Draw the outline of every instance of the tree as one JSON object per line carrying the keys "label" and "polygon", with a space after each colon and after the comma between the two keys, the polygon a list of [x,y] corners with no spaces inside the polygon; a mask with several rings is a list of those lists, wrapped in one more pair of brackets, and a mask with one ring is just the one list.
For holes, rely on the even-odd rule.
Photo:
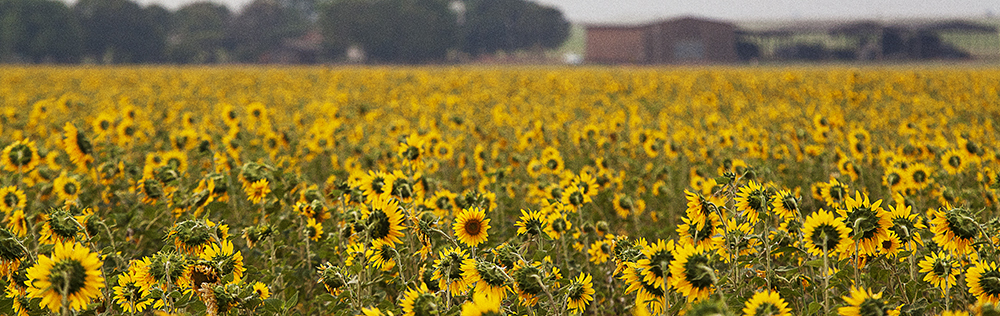
{"label": "tree", "polygon": [[444,60],[450,48],[455,47],[456,17],[445,0],[341,0],[333,3],[324,8],[320,21],[324,37],[324,46],[329,56],[336,58],[342,57],[347,48],[353,45],[359,46],[371,60],[378,62],[401,63],[417,63]]}
{"label": "tree", "polygon": [[190,62],[199,63],[223,61],[219,58],[222,53],[226,32],[226,27],[231,18],[231,12],[223,5],[207,2],[195,2],[182,7],[175,12],[171,29],[169,33],[167,52],[168,59],[173,62],[185,63]]}
{"label": "tree", "polygon": [[298,10],[289,7],[275,0],[255,0],[249,4],[232,20],[227,29],[225,41],[226,47],[231,50],[237,60],[245,62],[257,62],[262,55],[271,50],[280,47],[284,39],[296,37],[302,35],[307,27],[305,19],[300,15]]}
{"label": "tree", "polygon": [[81,52],[81,29],[69,8],[63,2],[48,0],[0,0],[0,60],[20,60],[34,62],[73,62],[78,58]]}
{"label": "tree", "polygon": [[84,48],[84,53],[105,62],[118,62],[133,63],[156,62],[162,61],[165,44],[165,35],[164,28],[157,24],[162,24],[169,20],[169,11],[156,6],[145,9],[141,8],[137,3],[127,0],[79,0],[74,7],[74,12],[79,20],[83,30]]}
{"label": "tree", "polygon": [[473,55],[491,54],[500,51],[513,51],[530,48],[544,48],[551,49],[559,47],[569,35],[570,25],[558,9],[543,6],[523,0],[467,0],[468,16],[468,22],[463,29],[463,51]]}

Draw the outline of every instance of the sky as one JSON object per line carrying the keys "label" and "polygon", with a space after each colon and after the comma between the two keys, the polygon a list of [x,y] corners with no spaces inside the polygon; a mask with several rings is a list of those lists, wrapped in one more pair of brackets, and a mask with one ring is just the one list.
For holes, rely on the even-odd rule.
{"label": "sky", "polygon": [[[774,20],[800,20],[821,19],[825,20],[935,18],[979,18],[1000,16],[1000,0],[694,0],[680,1],[658,0],[534,0],[534,1],[559,8],[570,21],[577,23],[632,23],[687,15],[737,21]],[[173,10],[192,2],[205,0],[137,0],[144,5],[156,3]],[[252,0],[209,0],[225,4],[236,11]]]}

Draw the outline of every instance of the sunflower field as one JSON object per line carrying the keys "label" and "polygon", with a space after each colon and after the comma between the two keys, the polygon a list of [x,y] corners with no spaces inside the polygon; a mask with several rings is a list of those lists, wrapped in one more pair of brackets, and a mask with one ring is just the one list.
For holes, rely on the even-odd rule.
{"label": "sunflower field", "polygon": [[109,68],[7,67],[0,70],[0,206],[0,279],[4,287],[0,314],[27,315],[801,315],[1000,315],[1000,205],[998,199],[1000,160],[1000,71],[974,68],[512,68]]}

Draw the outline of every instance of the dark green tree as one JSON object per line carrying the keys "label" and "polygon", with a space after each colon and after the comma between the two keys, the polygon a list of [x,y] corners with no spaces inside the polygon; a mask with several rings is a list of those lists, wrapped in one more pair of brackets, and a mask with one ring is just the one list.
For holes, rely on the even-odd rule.
{"label": "dark green tree", "polygon": [[98,60],[117,63],[135,63],[158,62],[163,60],[166,36],[164,25],[169,19],[169,11],[156,6],[144,9],[134,2],[127,0],[79,0],[73,9],[83,29],[84,53]]}
{"label": "dark green tree", "polygon": [[472,55],[491,54],[500,51],[506,51],[510,52],[519,50],[544,48],[551,49],[559,47],[569,35],[570,25],[559,10],[523,0],[466,0],[468,22],[463,28],[463,51]]}
{"label": "dark green tree", "polygon": [[172,27],[169,33],[169,38],[167,50],[168,59],[172,62],[183,63],[199,63],[224,61],[219,58],[224,55],[224,43],[226,32],[226,27],[231,17],[231,12],[223,5],[207,2],[197,2],[183,6],[174,13]]}
{"label": "dark green tree", "polygon": [[255,0],[246,6],[228,25],[225,40],[226,47],[232,52],[235,59],[244,62],[258,62],[263,54],[274,49],[281,47],[283,40],[300,36],[308,29],[308,21],[301,15],[301,11],[291,7],[289,2],[280,2],[276,0]]}
{"label": "dark green tree", "polygon": [[80,55],[82,47],[80,26],[70,10],[63,2],[50,0],[0,0],[0,61],[45,62],[75,62]]}
{"label": "dark green tree", "polygon": [[342,0],[330,4],[324,8],[320,21],[324,38],[324,46],[329,56],[336,58],[342,57],[348,46],[356,45],[362,49],[371,61],[391,63],[416,63],[440,61],[445,59],[449,50],[456,45],[456,15],[449,8],[449,2],[444,0]]}

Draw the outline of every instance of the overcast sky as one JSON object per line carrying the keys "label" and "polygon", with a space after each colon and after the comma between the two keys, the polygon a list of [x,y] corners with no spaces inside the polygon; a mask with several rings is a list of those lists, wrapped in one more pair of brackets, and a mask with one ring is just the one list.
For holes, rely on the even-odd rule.
{"label": "overcast sky", "polygon": [[[560,8],[570,21],[588,23],[641,22],[654,19],[690,15],[738,21],[751,20],[848,19],[888,19],[909,18],[964,17],[980,18],[990,16],[995,17],[1000,15],[1000,0],[688,0],[684,1],[654,0],[536,0],[534,1]],[[160,4],[170,9],[175,9],[188,3],[205,0],[137,0],[143,4]],[[209,0],[218,3],[224,3],[234,10],[238,10],[244,5],[253,0]]]}

